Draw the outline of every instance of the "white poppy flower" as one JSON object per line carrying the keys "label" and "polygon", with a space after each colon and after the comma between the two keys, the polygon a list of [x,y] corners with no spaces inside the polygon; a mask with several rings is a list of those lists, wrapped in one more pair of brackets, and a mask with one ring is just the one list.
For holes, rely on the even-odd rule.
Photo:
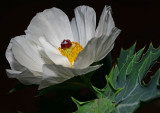
{"label": "white poppy flower", "polygon": [[8,47],[6,51],[6,57],[10,65],[11,69],[6,69],[7,74],[9,78],[17,78],[21,82],[27,85],[32,84],[38,84],[40,89],[56,84],[60,83],[75,76],[85,74],[92,71],[97,69],[102,65],[90,66],[93,62],[99,61],[104,58],[113,48],[115,40],[121,31],[117,27],[116,29],[113,19],[111,15],[111,6],[105,6],[103,11],[97,28],[96,27],[96,15],[95,11],[91,7],[85,6],[79,6],[74,10],[75,16],[70,22],[67,16],[64,12],[59,9],[55,8],[47,9],[42,12],[37,14],[31,21],[26,31],[25,30],[26,35],[19,36],[12,38]]}

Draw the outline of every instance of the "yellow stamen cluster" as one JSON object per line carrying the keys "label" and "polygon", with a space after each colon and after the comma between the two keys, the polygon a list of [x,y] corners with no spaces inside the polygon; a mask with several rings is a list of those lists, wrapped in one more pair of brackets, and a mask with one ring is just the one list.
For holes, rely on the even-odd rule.
{"label": "yellow stamen cluster", "polygon": [[74,66],[74,62],[76,59],[78,55],[83,49],[83,48],[79,43],[75,42],[71,42],[72,44],[73,45],[69,48],[62,49],[61,47],[58,48],[62,55],[68,58],[69,62],[72,64],[72,68]]}

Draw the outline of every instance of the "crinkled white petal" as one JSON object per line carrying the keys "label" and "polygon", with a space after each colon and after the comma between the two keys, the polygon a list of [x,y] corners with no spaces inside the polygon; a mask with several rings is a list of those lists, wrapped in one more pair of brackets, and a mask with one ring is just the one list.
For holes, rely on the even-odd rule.
{"label": "crinkled white petal", "polygon": [[74,42],[78,42],[80,45],[80,40],[78,30],[77,24],[75,18],[72,18],[71,23],[71,27],[74,39]]}
{"label": "crinkled white petal", "polygon": [[34,76],[33,73],[32,73],[28,70],[23,71],[23,72],[12,70],[6,69],[6,72],[9,78],[16,78],[17,79],[22,83],[26,85],[36,84],[40,84],[41,80],[42,80],[42,76]]}
{"label": "crinkled white petal", "polygon": [[109,36],[112,30],[115,26],[111,13],[111,7],[109,6],[105,6],[101,15],[98,26],[96,30],[95,38],[96,37],[100,37],[106,35],[104,36]]}
{"label": "crinkled white petal", "polygon": [[90,39],[94,37],[95,33],[96,23],[96,14],[93,8],[86,6],[80,6],[78,7],[74,10],[75,14],[76,23],[77,25],[79,38],[80,40],[80,44],[84,47],[85,47],[87,43]]}
{"label": "crinkled white petal", "polygon": [[58,65],[62,65],[66,67],[71,67],[71,65],[68,59],[66,58],[68,57],[63,56],[58,49],[54,47],[42,37],[39,39],[39,40],[46,54],[54,63]]}
{"label": "crinkled white petal", "polygon": [[78,75],[82,75],[95,70],[101,67],[101,65],[92,66],[86,67],[88,68],[81,69],[67,68],[60,65],[51,64],[49,65],[44,65],[43,68],[43,75],[42,82],[40,84],[39,89],[40,89],[53,85],[64,82],[65,81],[73,77]]}
{"label": "crinkled white petal", "polygon": [[39,13],[32,19],[30,24],[25,32],[27,33],[25,34],[30,34],[35,36],[35,40],[38,41],[37,37],[38,38],[42,36],[44,36],[48,41],[49,42],[54,46],[58,48],[61,43],[64,39],[71,39],[69,40],[73,41],[73,37],[69,20],[67,16],[64,12],[59,9],[55,8],[50,8],[52,9],[47,9],[40,13]]}
{"label": "crinkled white petal", "polygon": [[99,43],[98,45],[99,47],[96,52],[98,53],[96,53],[97,55],[95,61],[95,62],[100,60],[104,58],[113,48],[115,41],[119,34],[120,34],[121,30],[115,27],[116,28],[113,28],[108,38],[106,37],[108,36],[104,36],[104,38],[102,38],[102,39]]}
{"label": "crinkled white petal", "polygon": [[[45,64],[52,64],[53,62],[47,55],[45,52],[44,48],[40,46],[37,46],[39,53],[40,54],[42,59]],[[40,44],[39,43],[39,45],[40,45]]]}
{"label": "crinkled white petal", "polygon": [[20,64],[28,68],[28,69],[40,72],[42,72],[42,66],[44,63],[44,62],[41,57],[41,55],[40,55],[36,44],[32,42],[25,38],[28,36],[26,35],[22,36],[20,36],[16,37],[11,40],[12,46],[12,51],[15,58]]}
{"label": "crinkled white petal", "polygon": [[25,67],[23,66],[18,62],[17,61],[14,57],[13,53],[12,52],[12,45],[11,40],[8,46],[5,54],[8,61],[12,70],[14,70],[21,71],[25,69]]}
{"label": "crinkled white petal", "polygon": [[92,64],[94,62],[98,61],[102,59],[112,50],[114,43],[115,39],[116,39],[120,32],[120,30],[118,28],[114,28],[112,31],[111,35],[109,37],[105,36],[103,36],[99,38],[94,38],[89,41],[87,45],[82,52],[80,52],[74,64],[74,67],[77,68],[82,69],[80,68],[85,68]]}

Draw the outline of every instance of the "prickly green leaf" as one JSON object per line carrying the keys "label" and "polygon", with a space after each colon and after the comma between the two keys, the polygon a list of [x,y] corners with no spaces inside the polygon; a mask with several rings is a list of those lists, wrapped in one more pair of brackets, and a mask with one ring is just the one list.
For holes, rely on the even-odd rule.
{"label": "prickly green leaf", "polygon": [[93,86],[94,89],[96,93],[94,94],[99,98],[108,98],[113,102],[115,102],[115,97],[117,90],[113,89],[110,84],[107,84],[105,88],[101,89],[99,89]]}
{"label": "prickly green leaf", "polygon": [[[99,105],[104,106],[100,104],[96,105],[97,101],[101,101],[106,102],[115,103],[116,109],[115,111],[111,111],[111,112],[116,113],[131,113],[135,111],[140,105],[141,100],[142,101],[147,101],[160,97],[160,89],[158,88],[159,84],[160,71],[159,69],[148,84],[141,84],[143,83],[143,79],[149,71],[150,69],[160,57],[160,47],[156,49],[151,44],[149,47],[148,51],[144,54],[142,55],[144,48],[140,50],[136,53],[134,53],[135,48],[135,44],[130,48],[127,50],[122,50],[120,56],[118,60],[118,64],[111,70],[109,76],[106,77],[107,83],[107,85],[102,89],[100,89],[93,87],[96,93],[97,97],[99,98],[88,102],[81,103],[73,101],[77,104],[78,108],[78,113],[88,112],[89,113],[91,112],[96,113],[103,113],[108,105],[105,105],[107,106],[100,109],[103,111],[98,111],[99,109]],[[106,99],[107,97],[108,101],[103,99]]]}
{"label": "prickly green leaf", "polygon": [[118,59],[118,64],[117,64],[119,69],[121,69],[126,62],[127,58],[128,57],[132,56],[135,50],[136,42],[133,46],[126,50],[121,49],[120,57]]}
{"label": "prickly green leaf", "polygon": [[84,102],[80,102],[73,98],[72,99],[76,104],[78,108],[78,110],[74,113],[112,113],[115,109],[115,107],[111,100],[110,100],[107,98],[103,98],[97,99],[90,101]]}
{"label": "prickly green leaf", "polygon": [[[121,65],[115,66],[108,77],[107,78],[113,88],[118,90],[119,89],[123,89],[116,95],[115,99],[117,106],[116,104],[116,109],[115,113],[131,113],[135,111],[140,105],[140,102],[143,101],[148,101],[152,99],[160,97],[160,89],[158,89],[158,83],[160,74],[160,70],[158,70],[154,76],[152,78],[149,84],[146,85],[141,83],[143,82],[142,80],[146,75],[151,67],[153,66],[156,61],[160,56],[160,48],[156,49],[155,50],[151,44],[147,52],[142,56],[143,49],[142,49],[136,53],[131,55],[131,52],[129,52],[129,50],[126,50],[125,55],[121,55],[119,59],[120,59],[118,63],[121,63]],[[127,61],[124,63],[122,63],[122,57],[123,57],[127,60],[123,60],[123,61]],[[121,54],[125,53],[124,52],[123,50]],[[129,49],[132,49],[131,51],[133,51],[134,50],[132,48]]]}
{"label": "prickly green leaf", "polygon": [[135,83],[134,88],[132,85],[131,89],[129,88],[132,83],[129,83],[133,81],[131,79],[127,80],[129,82],[126,82],[126,86],[116,97],[116,102],[117,104],[115,113],[131,113],[133,112],[140,106],[140,102],[143,101],[145,102],[146,101],[160,97],[160,90],[159,90],[157,85],[160,85],[158,84],[160,73],[160,69],[153,77],[149,84],[141,86],[139,82],[138,81],[138,77]]}

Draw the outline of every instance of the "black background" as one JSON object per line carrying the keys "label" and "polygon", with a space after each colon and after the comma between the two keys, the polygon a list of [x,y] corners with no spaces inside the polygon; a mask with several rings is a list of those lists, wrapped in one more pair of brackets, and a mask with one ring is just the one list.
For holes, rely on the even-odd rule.
{"label": "black background", "polygon": [[[65,0],[36,0],[32,1],[26,0],[27,1],[21,0],[15,0],[13,1],[7,1],[0,3],[0,45],[0,69],[1,74],[0,77],[0,113],[16,113],[18,109],[24,113],[33,113],[40,108],[36,106],[38,98],[35,97],[38,91],[36,86],[23,89],[11,94],[7,94],[9,90],[13,88],[16,83],[19,82],[15,79],[11,79],[7,78],[5,71],[6,68],[10,68],[4,54],[11,38],[19,35],[23,35],[25,30],[29,24],[31,19],[39,12],[52,7],[57,7],[64,11],[69,17],[71,19],[74,15],[73,9],[80,5],[88,5],[94,8],[97,14],[97,20],[98,20],[105,5],[111,5],[112,9],[112,13],[116,26],[122,30],[121,33],[116,41],[115,46],[112,52],[113,59],[113,63],[115,63],[118,56],[121,48],[125,48],[125,49],[129,47],[137,41],[136,51],[145,46],[148,46],[151,41],[153,43],[154,47],[158,47],[160,44],[160,4],[159,0],[71,0],[73,1]],[[160,109],[160,100],[157,100],[139,109],[136,113],[159,113]]]}

